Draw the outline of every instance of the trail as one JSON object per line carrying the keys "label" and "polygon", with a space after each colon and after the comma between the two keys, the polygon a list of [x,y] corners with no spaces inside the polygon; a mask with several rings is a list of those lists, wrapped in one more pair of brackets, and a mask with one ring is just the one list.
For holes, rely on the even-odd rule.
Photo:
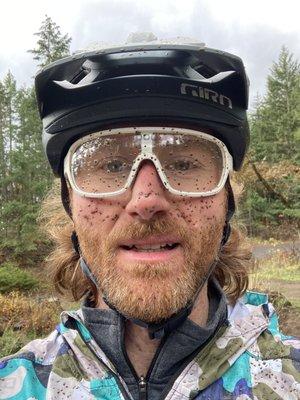
{"label": "trail", "polygon": [[277,251],[285,251],[289,253],[300,252],[300,240],[296,240],[298,241],[283,242],[276,245],[270,245],[266,244],[258,245],[254,245],[252,248],[253,254],[256,259],[261,259],[266,258],[270,256]]}

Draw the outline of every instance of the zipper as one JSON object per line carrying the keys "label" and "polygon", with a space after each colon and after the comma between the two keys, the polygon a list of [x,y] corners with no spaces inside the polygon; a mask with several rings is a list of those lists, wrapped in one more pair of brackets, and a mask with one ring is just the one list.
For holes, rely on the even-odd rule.
{"label": "zipper", "polygon": [[141,376],[138,383],[139,387],[139,399],[142,400],[147,400],[147,382],[143,376]]}
{"label": "zipper", "polygon": [[123,319],[121,335],[121,346],[124,357],[138,385],[139,391],[139,400],[147,400],[147,392],[148,380],[150,376],[159,354],[166,340],[166,336],[164,336],[160,343],[152,360],[149,368],[147,372],[146,377],[142,376],[139,377],[136,372],[127,354],[125,347],[125,342],[124,338],[125,326],[124,319]]}

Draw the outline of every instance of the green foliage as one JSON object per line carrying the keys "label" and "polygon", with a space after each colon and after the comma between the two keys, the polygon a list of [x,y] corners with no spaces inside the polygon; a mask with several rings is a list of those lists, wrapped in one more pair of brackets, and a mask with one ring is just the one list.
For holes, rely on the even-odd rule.
{"label": "green foliage", "polygon": [[[282,239],[288,239],[296,235],[299,221],[300,201],[300,187],[299,183],[300,173],[300,168],[288,161],[283,161],[273,164],[265,162],[257,162],[256,166],[264,178],[275,192],[270,192],[255,175],[250,163],[246,164],[242,172],[243,182],[245,188],[239,212],[239,218],[243,220],[247,227],[251,236],[256,236],[267,237],[271,235],[276,236]],[[282,198],[286,201],[284,205]]]}
{"label": "green foliage", "polygon": [[[27,258],[26,263],[32,262],[44,241],[40,236],[37,226],[36,219],[42,199],[52,184],[53,175],[46,160],[42,146],[41,137],[42,127],[38,112],[35,95],[34,87],[17,89],[16,83],[10,71],[0,84],[0,250],[13,259]],[[31,51],[42,66],[68,54],[71,39],[67,35],[61,36],[59,28],[50,18],[46,17],[37,36],[39,37],[36,49]]]}
{"label": "green foliage", "polygon": [[[255,110],[250,117],[251,141],[248,163],[244,168],[242,180],[246,186],[240,209],[240,214],[251,234],[256,235],[280,235],[287,238],[296,234],[299,225],[300,203],[300,78],[300,64],[284,46],[280,53],[278,61],[273,63],[267,81],[267,94],[262,98],[257,97]],[[260,175],[256,174],[254,166]]]}
{"label": "green foliage", "polygon": [[16,290],[25,291],[31,290],[37,287],[38,281],[30,274],[24,270],[15,266],[13,263],[7,262],[0,266],[0,293],[9,293]]}
{"label": "green foliage", "polygon": [[69,55],[69,47],[71,39],[68,34],[62,35],[60,31],[60,27],[49,17],[46,15],[45,19],[42,23],[39,32],[35,33],[36,36],[38,36],[37,47],[34,49],[28,51],[33,54],[35,60],[39,61],[39,66],[43,67],[52,62]]}
{"label": "green foliage", "polygon": [[[33,252],[37,250],[41,240],[37,227],[36,220],[41,201],[51,184],[53,178],[45,157],[41,142],[41,125],[37,110],[36,101],[33,88],[11,90],[5,90],[10,95],[8,100],[4,90],[3,95],[6,100],[6,105],[9,102],[15,106],[11,110],[12,116],[6,119],[0,127],[0,139],[3,138],[4,143],[2,156],[3,162],[0,167],[0,248],[8,254],[13,254],[14,258],[21,258],[25,255],[30,259]],[[11,85],[12,79],[3,82],[3,88],[7,84]],[[12,119],[14,124],[12,129],[10,123]],[[11,136],[6,132],[12,131]],[[4,112],[9,112],[7,107]]]}
{"label": "green foliage", "polygon": [[258,98],[256,102],[255,112],[251,115],[250,121],[251,129],[251,156],[254,161],[266,160],[272,162],[278,162],[279,160],[288,159],[300,162],[300,143],[299,139],[300,119],[300,65],[298,61],[294,59],[292,54],[290,54],[287,48],[283,46],[279,56],[278,62],[274,62],[270,70],[270,74],[267,79],[267,95],[263,98]]}

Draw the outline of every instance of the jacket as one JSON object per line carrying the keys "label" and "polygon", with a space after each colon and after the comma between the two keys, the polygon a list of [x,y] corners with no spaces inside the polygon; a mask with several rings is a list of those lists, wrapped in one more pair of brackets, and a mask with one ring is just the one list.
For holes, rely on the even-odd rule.
{"label": "jacket", "polygon": [[[228,305],[228,324],[222,326],[216,333],[173,380],[165,389],[161,399],[174,400],[190,399],[205,400],[225,399],[246,400],[270,400],[274,399],[300,400],[300,340],[280,333],[278,326],[278,319],[273,307],[268,301],[267,295],[254,292],[248,292],[232,306]],[[0,360],[0,399],[21,400],[93,399],[106,400],[130,400],[131,396],[122,377],[118,374],[117,370],[94,340],[84,324],[81,310],[61,313],[61,324],[46,338],[32,341],[17,353]],[[141,389],[141,400],[146,398],[145,391]]]}

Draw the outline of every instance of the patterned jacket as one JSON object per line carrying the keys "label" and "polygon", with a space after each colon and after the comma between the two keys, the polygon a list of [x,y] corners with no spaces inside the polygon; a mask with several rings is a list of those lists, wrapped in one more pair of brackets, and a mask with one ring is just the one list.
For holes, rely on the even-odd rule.
{"label": "patterned jacket", "polygon": [[[214,336],[188,364],[164,391],[162,399],[173,400],[191,399],[204,400],[234,399],[239,400],[256,399],[271,400],[275,399],[300,400],[300,341],[290,336],[285,336],[279,332],[277,316],[266,295],[248,291],[234,306],[228,306],[229,324],[220,328]],[[47,338],[32,341],[16,354],[0,360],[0,400],[35,400],[80,399],[123,400],[131,398],[125,383],[113,365],[91,336],[84,324],[81,311],[62,312],[61,322]]]}

